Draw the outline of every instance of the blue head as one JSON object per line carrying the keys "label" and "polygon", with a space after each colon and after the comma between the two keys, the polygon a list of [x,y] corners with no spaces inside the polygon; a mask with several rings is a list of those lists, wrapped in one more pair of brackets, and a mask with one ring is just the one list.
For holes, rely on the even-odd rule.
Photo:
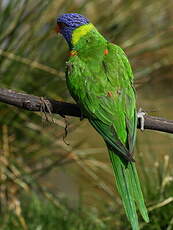
{"label": "blue head", "polygon": [[57,32],[60,32],[64,37],[69,45],[70,49],[72,45],[71,43],[72,31],[81,26],[89,23],[89,20],[85,17],[79,14],[75,13],[66,13],[57,18]]}

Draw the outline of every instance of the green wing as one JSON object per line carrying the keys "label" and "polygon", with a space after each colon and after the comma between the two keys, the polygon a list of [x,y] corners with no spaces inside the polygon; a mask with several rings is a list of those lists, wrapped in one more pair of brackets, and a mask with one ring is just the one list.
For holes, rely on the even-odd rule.
{"label": "green wing", "polygon": [[109,145],[121,155],[127,159],[132,161],[132,153],[134,144],[136,129],[136,122],[135,95],[132,83],[133,76],[132,73],[131,68],[125,55],[121,48],[108,42],[107,47],[109,54],[107,55],[102,55],[98,63],[96,61],[93,68],[93,64],[86,66],[84,60],[74,56],[70,64],[73,65],[73,70],[69,75],[67,82],[72,95],[79,104],[91,123]]}

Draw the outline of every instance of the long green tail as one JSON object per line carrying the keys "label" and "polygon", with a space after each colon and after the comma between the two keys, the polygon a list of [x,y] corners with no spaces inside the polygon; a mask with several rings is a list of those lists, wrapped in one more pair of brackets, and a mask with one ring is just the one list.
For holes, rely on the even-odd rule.
{"label": "long green tail", "polygon": [[132,226],[132,230],[139,230],[138,215],[137,217],[136,206],[136,204],[141,214],[146,222],[150,222],[149,221],[147,210],[145,205],[144,200],[139,181],[136,169],[135,164],[134,162],[129,162],[128,165],[123,162],[120,158],[120,157],[116,155],[113,151],[109,150],[109,153],[113,168],[115,176],[117,187],[118,190],[121,196],[124,207],[128,218]]}

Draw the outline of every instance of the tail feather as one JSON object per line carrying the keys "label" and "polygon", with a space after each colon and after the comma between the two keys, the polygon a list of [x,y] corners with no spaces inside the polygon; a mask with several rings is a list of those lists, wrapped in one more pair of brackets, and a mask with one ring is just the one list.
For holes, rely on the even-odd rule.
{"label": "tail feather", "polygon": [[139,179],[138,180],[137,172],[135,167],[135,163],[131,162],[128,163],[128,165],[123,162],[119,156],[115,154],[112,150],[109,150],[109,153],[113,168],[115,176],[117,188],[122,200],[129,222],[130,221],[133,230],[139,230],[138,215],[137,217],[136,206],[137,205],[145,221],[148,222],[149,220],[142,193],[140,186]]}
{"label": "tail feather", "polygon": [[139,210],[143,218],[146,222],[149,222],[148,212],[146,208],[142,192],[138,176],[137,171],[135,165],[135,163],[131,162],[128,165],[128,167],[130,171],[130,177],[132,182],[131,182],[132,184],[134,196],[134,198],[137,204]]}

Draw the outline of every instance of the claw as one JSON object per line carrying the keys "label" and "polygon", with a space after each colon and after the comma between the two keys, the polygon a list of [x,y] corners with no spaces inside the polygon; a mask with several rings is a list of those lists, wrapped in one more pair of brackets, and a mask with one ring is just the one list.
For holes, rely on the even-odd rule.
{"label": "claw", "polygon": [[143,112],[141,108],[140,108],[138,112],[137,111],[137,116],[140,120],[140,127],[141,131],[144,131],[144,121],[145,121],[144,117],[146,114],[147,113]]}

